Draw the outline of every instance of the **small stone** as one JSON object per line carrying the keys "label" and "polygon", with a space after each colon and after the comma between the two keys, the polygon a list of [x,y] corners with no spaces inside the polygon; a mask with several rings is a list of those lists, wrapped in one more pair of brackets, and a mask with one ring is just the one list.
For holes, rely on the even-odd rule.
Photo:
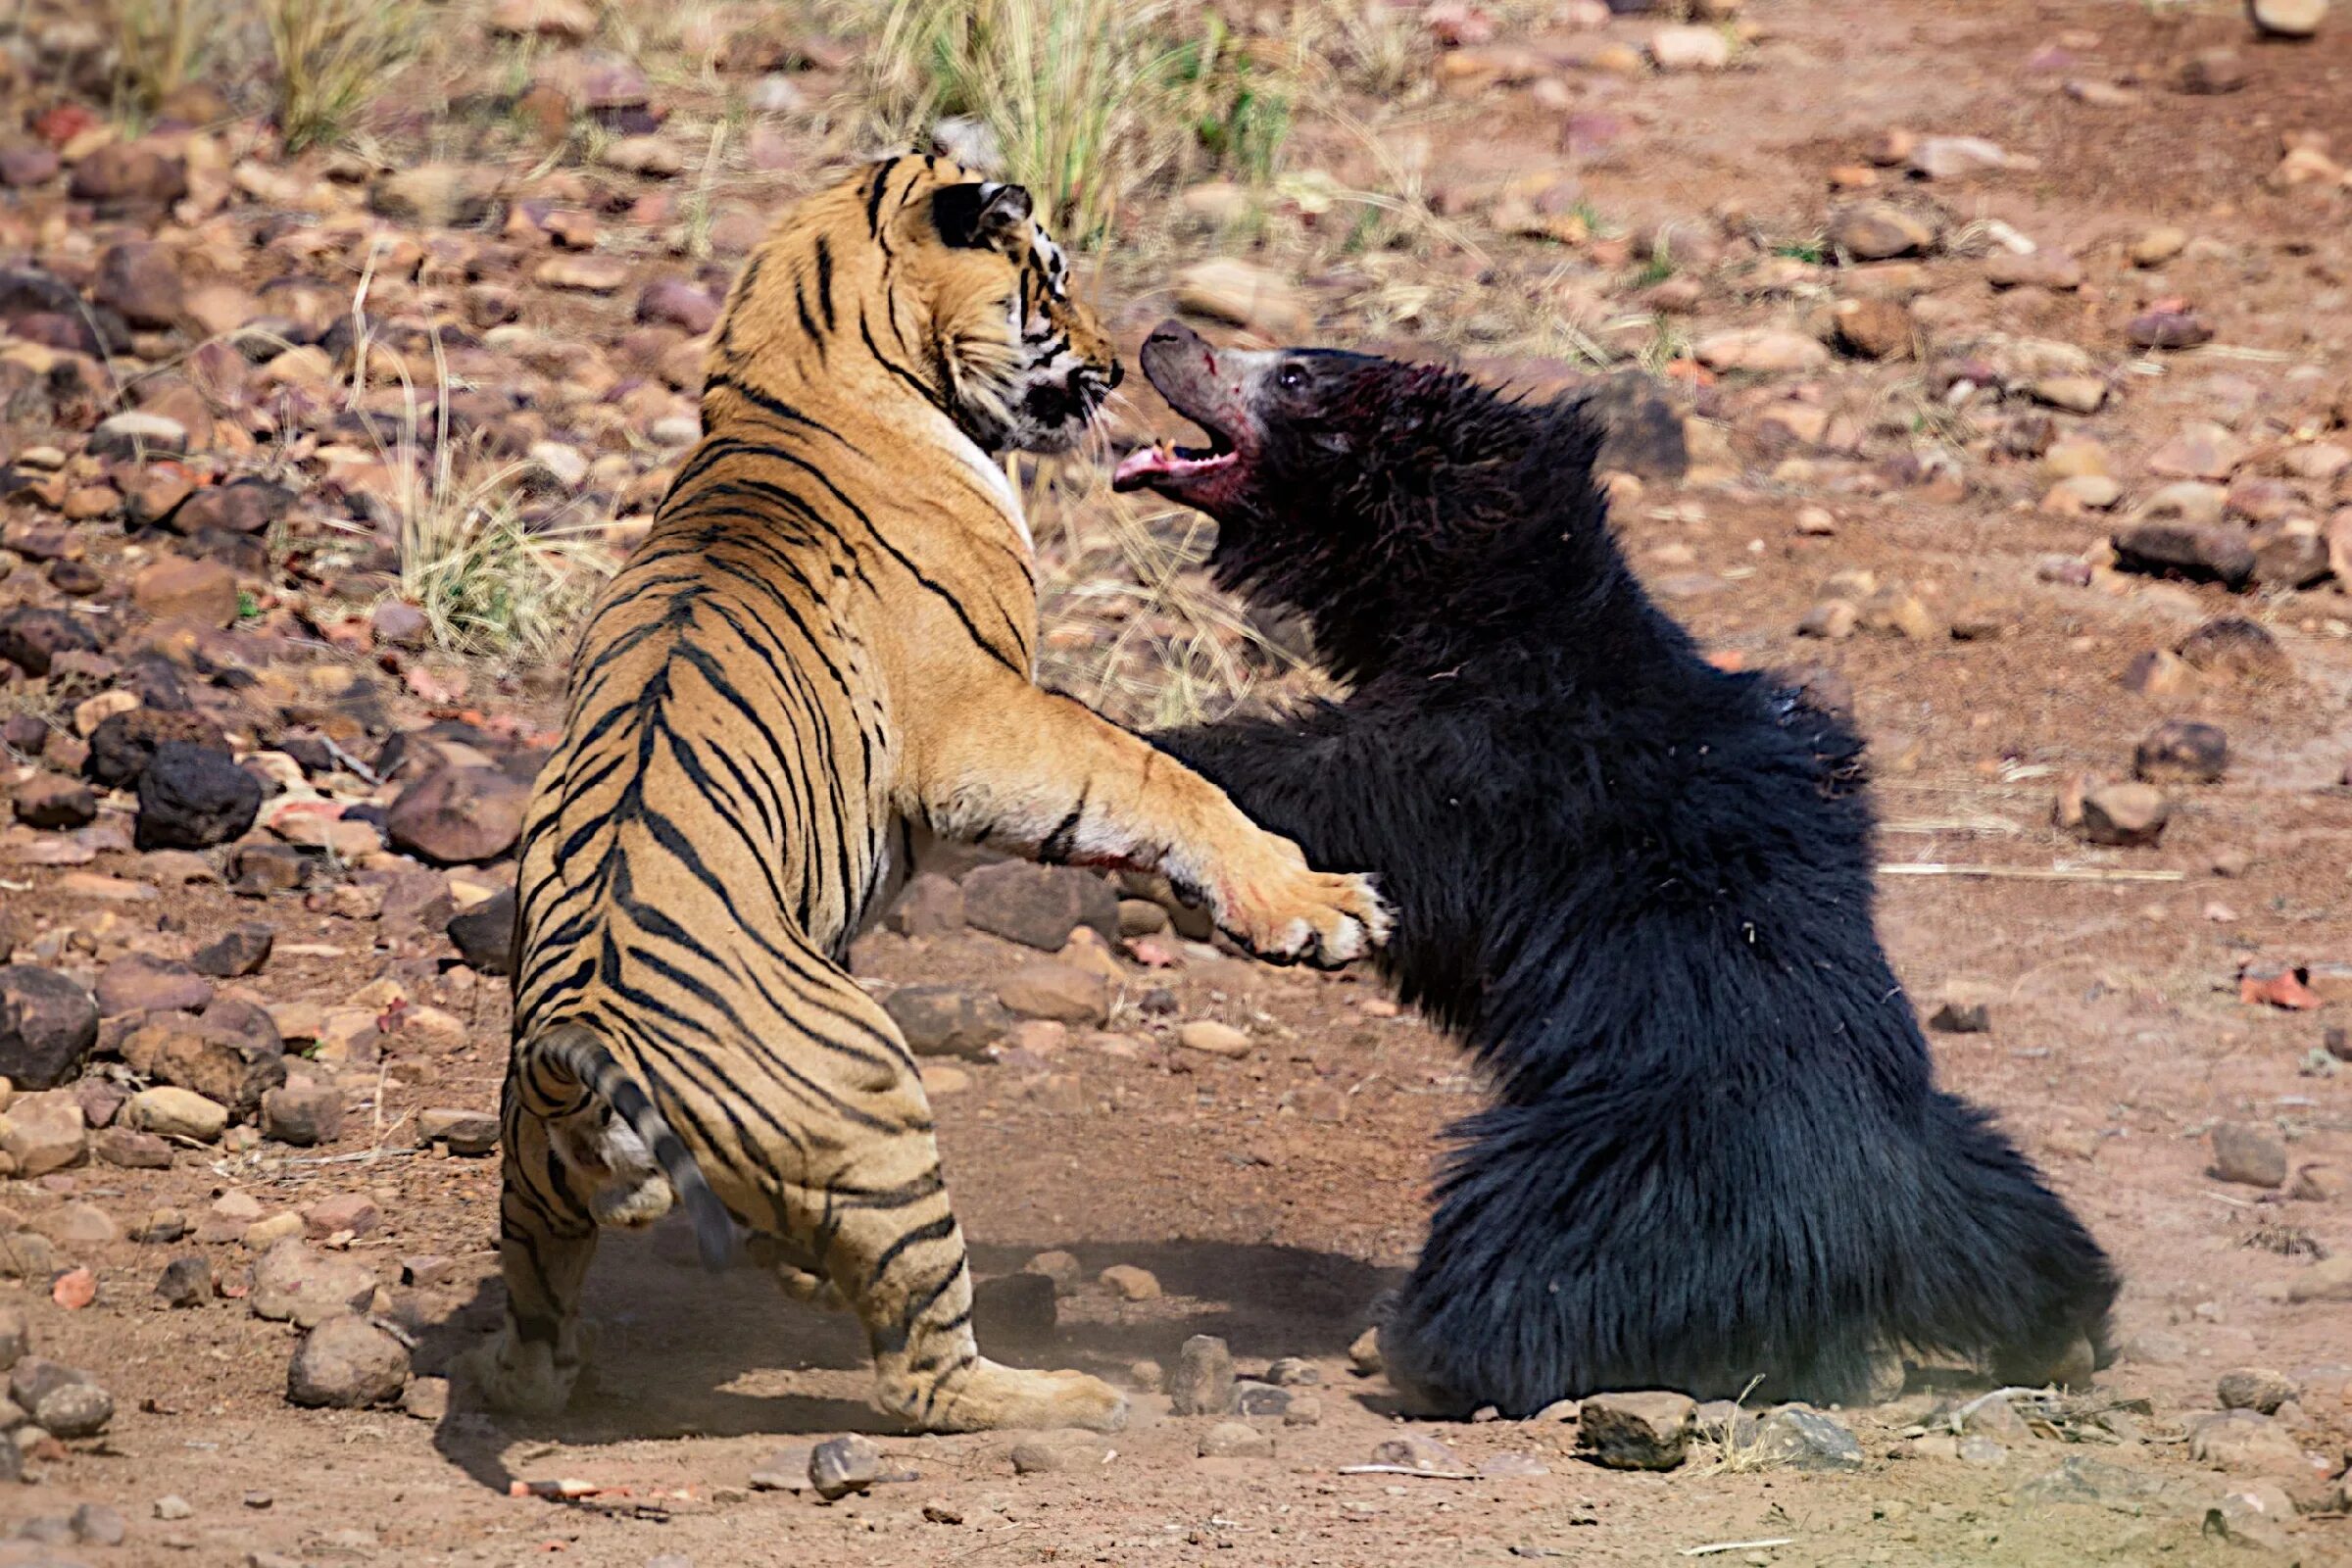
{"label": "small stone", "polygon": [[400,1394],[399,1402],[402,1412],[413,1419],[428,1422],[438,1422],[446,1418],[451,1406],[452,1390],[450,1380],[444,1377],[418,1377],[410,1381]]}
{"label": "small stone", "polygon": [[1385,1374],[1385,1354],[1380,1344],[1378,1329],[1374,1327],[1363,1330],[1349,1346],[1348,1354],[1351,1365],[1358,1375],[1368,1377]]}
{"label": "small stone", "polygon": [[118,1126],[107,1128],[91,1141],[91,1152],[103,1162],[122,1169],[171,1169],[173,1163],[172,1148],[169,1143],[154,1134]]}
{"label": "small stone", "polygon": [[255,1265],[248,1300],[255,1317],[291,1322],[302,1328],[315,1327],[332,1317],[366,1309],[378,1285],[372,1270],[352,1260],[318,1253],[298,1239],[288,1238],[272,1244]]}
{"label": "small stone", "polygon": [[30,1342],[28,1322],[24,1308],[11,1302],[0,1302],[0,1371],[12,1370],[28,1350]]}
{"label": "small stone", "polygon": [[1676,25],[1659,28],[1648,40],[1647,53],[1660,72],[1720,72],[1731,62],[1731,42],[1723,31],[1714,27],[1695,25]]}
{"label": "small stone", "polygon": [[154,1501],[153,1512],[156,1519],[167,1522],[177,1522],[193,1517],[193,1507],[183,1498],[175,1494],[168,1494]]}
{"label": "small stone", "polygon": [[2162,697],[2178,695],[2194,684],[2197,674],[2187,663],[2169,650],[2151,650],[2136,656],[2124,673],[2122,683],[2126,689],[2136,694]]}
{"label": "small stone", "polygon": [[2256,564],[2255,553],[2241,530],[2163,520],[2140,521],[2117,532],[2112,541],[2121,568],[2155,573],[2176,573],[2195,579],[2217,581],[2232,589],[2241,588],[2252,578]]}
{"label": "small stone", "polygon": [[1582,1401],[1577,1445],[1579,1455],[1614,1469],[1670,1470],[1684,1462],[1696,1403],[1686,1396],[1668,1391],[1595,1395]]}
{"label": "small stone", "polygon": [[91,789],[80,781],[49,773],[39,773],[18,785],[12,793],[11,804],[17,821],[38,830],[59,830],[80,827],[92,821],[97,813],[97,801]]}
{"label": "small stone", "polygon": [[309,1332],[298,1347],[288,1367],[287,1397],[291,1403],[309,1407],[358,1408],[388,1402],[400,1396],[409,1372],[409,1351],[400,1340],[361,1316],[344,1314],[327,1317]]}
{"label": "small stone", "polygon": [[1804,1471],[1849,1471],[1862,1469],[1865,1460],[1858,1441],[1850,1430],[1829,1415],[1801,1404],[1791,1404],[1778,1409],[1760,1423],[1757,1442],[1763,1454],[1775,1465]]}
{"label": "small stone", "polygon": [[56,1438],[67,1442],[94,1438],[104,1431],[114,1414],[115,1404],[111,1395],[93,1383],[67,1384],[48,1393],[31,1409],[36,1423]]}
{"label": "small stone", "polygon": [[2178,645],[2177,652],[2185,662],[2201,672],[2233,676],[2251,680],[2281,680],[2292,673],[2290,662],[2273,634],[2259,623],[2239,616],[2225,616],[2206,622]]}
{"label": "small stone", "polygon": [[273,947],[275,931],[273,926],[262,921],[239,922],[208,944],[196,950],[189,959],[189,965],[197,974],[220,978],[238,978],[256,973],[267,963]]}
{"label": "small stone", "polygon": [[2200,346],[2212,340],[2215,331],[2207,319],[2193,311],[2184,308],[2150,310],[2132,318],[2127,327],[2127,335],[2133,346],[2147,350],[2179,350]]}
{"label": "small stone", "polygon": [[1938,135],[1920,137],[1906,162],[1911,172],[1923,179],[1934,180],[1961,178],[2008,168],[2014,160],[1998,145],[1982,137]]}
{"label": "small stone", "polygon": [[2167,225],[2160,225],[2144,231],[2131,242],[2127,252],[2128,258],[2134,266],[2143,269],[2159,268],[2178,258],[2186,248],[2190,237],[2183,229]]}
{"label": "small stone", "polygon": [[1103,1269],[1098,1277],[1101,1284],[1120,1299],[1132,1303],[1160,1299],[1162,1293],[1160,1282],[1151,1271],[1134,1265],[1118,1264]]}
{"label": "small stone", "polygon": [[167,557],[141,569],[132,580],[132,599],[139,609],[161,621],[183,621],[215,627],[230,626],[238,617],[240,603],[236,575],[231,568],[216,561]]}
{"label": "small stone", "polygon": [[808,1473],[811,1486],[825,1499],[834,1500],[855,1492],[862,1492],[882,1478],[881,1451],[869,1437],[854,1435],[821,1442],[811,1449]]}
{"label": "small stone", "polygon": [[2134,751],[2134,776],[2154,784],[2209,784],[2219,781],[2227,771],[2230,756],[2226,733],[2217,725],[2196,720],[2167,719],[2141,739]]}
{"label": "small stone", "polygon": [[[2074,414],[2088,415],[2097,412],[2105,403],[2109,390],[2107,384],[2095,375],[2061,375],[2040,378],[2032,383],[2028,390],[2034,401]],[[2113,486],[2113,480],[2105,480],[2106,484]]]}
{"label": "small stone", "polygon": [[1884,297],[1841,300],[1832,309],[1838,342],[1846,351],[1861,358],[1880,361],[1909,358],[1915,352],[1917,327],[1909,308],[1900,301]]}
{"label": "small stone", "polygon": [[1076,868],[1008,861],[980,866],[966,876],[961,886],[965,917],[970,926],[1048,953],[1059,953],[1077,927],[1090,926],[1108,943],[1117,937],[1116,892],[1102,877]]}
{"label": "small stone", "polygon": [[2299,1477],[2309,1472],[2299,1442],[2274,1419],[2251,1410],[2239,1409],[2194,1417],[2188,1422],[2188,1450],[2191,1460],[2230,1472]]}
{"label": "small stone", "polygon": [[333,1087],[310,1081],[274,1088],[262,1095],[260,1105],[263,1133],[268,1137],[294,1147],[307,1148],[333,1142],[340,1135],[343,1118],[342,1096]]}
{"label": "small stone", "polygon": [[1236,1380],[1231,1352],[1224,1339],[1198,1334],[1185,1341],[1166,1386],[1173,1410],[1178,1415],[1220,1414],[1229,1408]]}
{"label": "small stone", "polygon": [[491,1113],[472,1109],[431,1108],[418,1113],[418,1141],[420,1146],[446,1145],[452,1154],[476,1156],[489,1154],[497,1150],[501,1130],[498,1117]]}
{"label": "small stone", "polygon": [[2028,253],[1999,250],[1985,262],[1984,275],[1988,284],[1996,290],[2039,288],[2058,293],[2073,292],[2083,282],[2083,269],[2077,259],[2058,250],[2040,249]]}
{"label": "small stone", "polygon": [[2273,36],[2296,39],[2307,39],[2317,34],[2328,12],[2328,0],[2249,0],[2248,13],[2260,31]]}
{"label": "small stone", "polygon": [[1955,998],[1943,1000],[1929,1019],[1929,1027],[1938,1032],[1957,1034],[1981,1034],[1989,1032],[1991,1026],[1989,1005],[1982,1000],[1964,1000]]}
{"label": "small stone", "polygon": [[2284,1185],[2287,1174],[2287,1156],[2283,1142],[2274,1133],[2248,1123],[2222,1122],[2211,1129],[2210,1140],[2214,1156],[2212,1174],[2219,1180],[2274,1190]]}
{"label": "small stone", "polygon": [[2275,1414],[2280,1406],[2299,1397],[2299,1391],[2293,1380],[2278,1372],[2267,1368],[2247,1367],[2232,1370],[2222,1375],[2217,1384],[2217,1396],[2225,1410],[2253,1410],[2265,1415]]}
{"label": "small stone", "polygon": [[809,1489],[812,1446],[799,1445],[778,1449],[760,1459],[750,1474],[749,1485],[754,1492],[804,1492]]}
{"label": "small stone", "polygon": [[2243,60],[2234,49],[2216,47],[2201,50],[2189,57],[2180,69],[2179,81],[2182,90],[2193,95],[2219,95],[2237,91],[2246,84],[2248,74]]}
{"label": "small stone", "polygon": [[1458,1472],[1468,1468],[1460,1456],[1446,1444],[1429,1435],[1414,1433],[1382,1441],[1372,1450],[1370,1462],[1425,1472]]}
{"label": "small stone", "polygon": [[1801,333],[1776,328],[1747,328],[1719,333],[1698,341],[1692,352],[1701,365],[1714,371],[1764,374],[1789,373],[1818,368],[1830,362],[1830,352],[1818,341]]}
{"label": "small stone", "polygon": [[1832,245],[1856,261],[1877,262],[1905,256],[1929,254],[1936,246],[1935,228],[1909,213],[1883,203],[1866,203],[1840,211],[1832,218],[1829,234]]}
{"label": "small stone", "polygon": [[124,1119],[130,1127],[166,1138],[185,1138],[202,1145],[218,1142],[228,1123],[228,1108],[189,1090],[168,1086],[147,1089],[131,1097],[124,1110]]}
{"label": "small stone", "polygon": [[883,1007],[897,1025],[909,1048],[918,1056],[953,1056],[985,1060],[992,1046],[1004,1038],[1011,1020],[1004,1005],[994,998],[959,987],[944,985],[917,985],[898,988],[883,999]]}
{"label": "small stone", "polygon": [[317,1241],[341,1234],[356,1236],[368,1234],[381,1224],[381,1208],[367,1195],[346,1193],[337,1195],[310,1205],[301,1212],[306,1233]]}
{"label": "small stone", "polygon": [[76,1098],[66,1090],[16,1096],[0,1118],[0,1152],[14,1161],[14,1175],[25,1181],[81,1163],[87,1153],[87,1136],[84,1113]]}
{"label": "small stone", "polygon": [[200,1012],[214,998],[215,986],[184,963],[136,953],[109,965],[98,977],[94,995],[99,1008],[108,1017],[159,1011]]}
{"label": "small stone", "polygon": [[951,879],[935,872],[920,872],[912,878],[884,920],[888,929],[912,938],[930,938],[950,935],[964,928],[966,921],[962,889]]}
{"label": "small stone", "polygon": [[1203,1458],[1272,1458],[1276,1450],[1273,1436],[1244,1422],[1228,1421],[1214,1424],[1203,1433],[1198,1442],[1198,1453]]}
{"label": "small stone", "polygon": [[1110,986],[1102,975],[1071,963],[1042,959],[1024,965],[998,985],[998,1000],[1014,1014],[1028,1018],[1052,1020],[1069,1024],[1100,1026],[1109,1018]]}
{"label": "small stone", "polygon": [[85,1544],[110,1547],[122,1544],[127,1536],[126,1522],[118,1510],[99,1503],[83,1502],[76,1506],[70,1520],[70,1529],[74,1540]]}
{"label": "small stone", "polygon": [[625,286],[631,275],[629,266],[618,257],[597,254],[564,253],[550,258],[539,265],[532,274],[536,281],[546,287],[597,294],[612,294]]}
{"label": "small stone", "polygon": [[199,713],[168,711],[142,707],[107,717],[88,737],[89,753],[82,771],[95,782],[109,788],[133,788],[161,746],[174,740],[226,753],[229,744],[218,725]]}
{"label": "small stone", "polygon": [[1229,1058],[1238,1058],[1250,1055],[1254,1048],[1250,1037],[1243,1030],[1216,1020],[1203,1019],[1187,1022],[1177,1032],[1178,1044],[1188,1050]]}
{"label": "small stone", "polygon": [[162,1272],[154,1293],[170,1307],[185,1309],[200,1305],[211,1299],[216,1285],[211,1262],[201,1254],[189,1253],[172,1259]]}
{"label": "small stone", "polygon": [[2154,845],[2161,837],[2170,815],[2170,803],[2156,787],[2139,783],[2124,783],[2102,786],[2083,795],[2081,832],[2089,843],[2119,847],[2145,847]]}
{"label": "small stone", "polygon": [[478,974],[503,977],[512,974],[516,904],[513,888],[501,888],[490,897],[447,919],[444,930],[467,965]]}

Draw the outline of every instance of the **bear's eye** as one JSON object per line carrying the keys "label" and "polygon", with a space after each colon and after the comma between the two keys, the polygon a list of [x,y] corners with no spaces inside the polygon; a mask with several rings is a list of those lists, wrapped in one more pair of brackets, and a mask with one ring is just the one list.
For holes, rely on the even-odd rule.
{"label": "bear's eye", "polygon": [[1306,379],[1305,370],[1295,365],[1286,365],[1277,369],[1277,386],[1286,391],[1297,391],[1304,386]]}

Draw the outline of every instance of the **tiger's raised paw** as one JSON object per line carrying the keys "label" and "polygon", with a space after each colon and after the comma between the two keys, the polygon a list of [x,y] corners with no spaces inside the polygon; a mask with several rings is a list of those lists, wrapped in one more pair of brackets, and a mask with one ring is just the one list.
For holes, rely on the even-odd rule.
{"label": "tiger's raised paw", "polygon": [[1076,1371],[1037,1371],[1008,1367],[983,1358],[974,1362],[951,1385],[923,1392],[885,1389],[884,1405],[925,1429],[934,1432],[1022,1429],[1079,1428],[1107,1433],[1124,1430],[1130,1412],[1125,1395],[1099,1379]]}
{"label": "tiger's raised paw", "polygon": [[1364,956],[1387,942],[1394,919],[1371,875],[1312,871],[1300,858],[1274,880],[1252,884],[1229,883],[1216,908],[1219,926],[1262,960],[1277,963],[1302,962],[1318,968],[1335,968]]}

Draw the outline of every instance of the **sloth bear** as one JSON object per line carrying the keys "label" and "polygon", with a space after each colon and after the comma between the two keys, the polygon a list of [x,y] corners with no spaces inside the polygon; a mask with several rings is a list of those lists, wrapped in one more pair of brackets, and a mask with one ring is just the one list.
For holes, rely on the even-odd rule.
{"label": "sloth bear", "polygon": [[2007,1382],[2082,1381],[2103,1356],[2116,1278],[2099,1247],[1982,1110],[1936,1089],[1924,1037],[1874,932],[1871,819],[1858,739],[1842,722],[1764,678],[1716,670],[1640,586],[1615,546],[1591,476],[1597,436],[1574,401],[1518,402],[1446,369],[1331,351],[1230,352],[1172,322],[1155,330],[1140,357],[1150,380],[1209,445],[1134,452],[1113,480],[1202,510],[1220,525],[1211,566],[1226,589],[1302,613],[1347,699],[1155,736],[1319,864],[1375,870],[1398,919],[1382,965],[1403,996],[1464,1043],[1492,1080],[1492,1106],[1453,1127],[1426,1247],[1381,1326],[1390,1379],[1425,1410],[1527,1413],[1561,1397],[1635,1388],[1826,1403],[1883,1397],[1901,1354],[1968,1357]]}

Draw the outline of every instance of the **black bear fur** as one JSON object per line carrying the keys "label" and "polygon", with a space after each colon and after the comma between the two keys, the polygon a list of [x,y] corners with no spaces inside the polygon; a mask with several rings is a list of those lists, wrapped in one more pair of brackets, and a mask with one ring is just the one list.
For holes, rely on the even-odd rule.
{"label": "black bear fur", "polygon": [[[1155,736],[1321,866],[1374,869],[1398,917],[1382,964],[1403,998],[1463,1043],[1492,1079],[1492,1106],[1454,1125],[1424,1250],[1382,1326],[1389,1377],[1433,1411],[1494,1405],[1514,1416],[1592,1391],[1670,1387],[1702,1397],[1861,1401],[1897,1354],[1968,1358],[2000,1378],[2036,1382],[2103,1356],[2116,1278],[2099,1247],[1983,1110],[1937,1089],[1927,1045],[1874,929],[1872,820],[1856,733],[1768,677],[1717,670],[1642,590],[1616,547],[1592,473],[1597,435],[1573,400],[1517,401],[1445,369],[1326,352],[1221,355],[1180,328],[1162,328],[1144,355],[1154,382],[1215,440],[1210,453],[1145,455],[1120,481],[1200,505],[1221,524],[1211,564],[1223,587],[1304,615],[1346,698]],[[1161,476],[1178,456],[1219,472]]]}

